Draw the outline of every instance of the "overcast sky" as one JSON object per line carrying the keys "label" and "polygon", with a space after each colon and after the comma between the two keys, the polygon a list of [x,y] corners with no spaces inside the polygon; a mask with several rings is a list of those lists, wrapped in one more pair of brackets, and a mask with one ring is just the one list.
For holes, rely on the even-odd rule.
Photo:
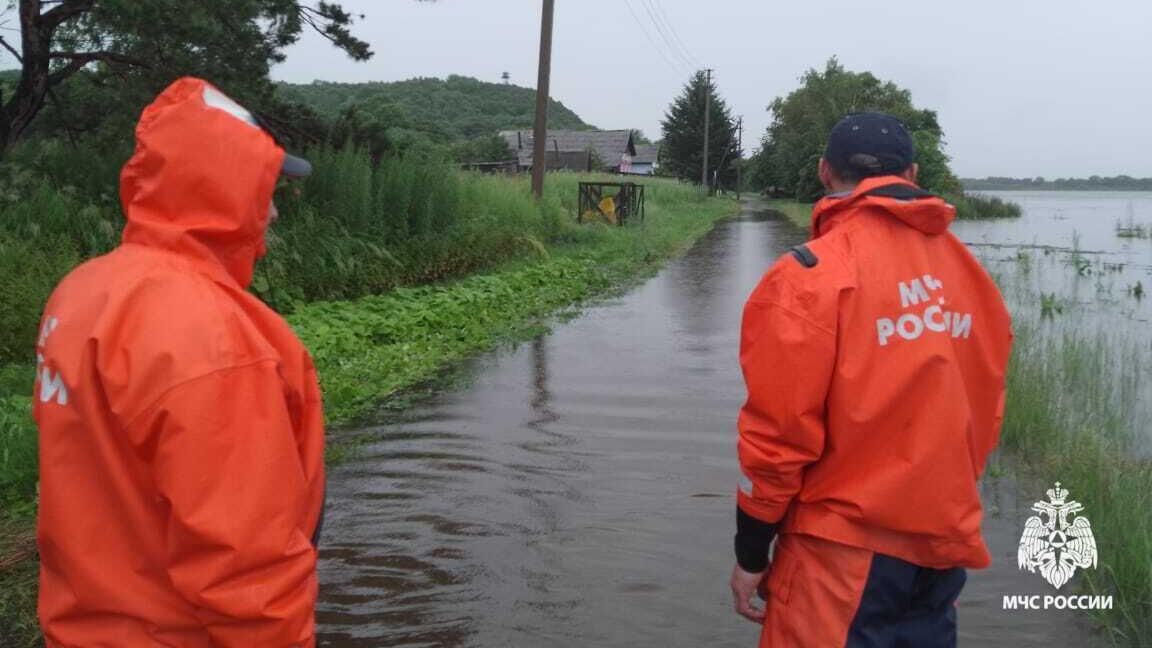
{"label": "overcast sky", "polygon": [[[841,2],[828,0],[557,0],[551,95],[600,128],[638,128],[656,140],[663,112],[695,68],[709,67],[734,114],[745,116],[744,150],[756,148],[769,120],[766,104],[796,88],[799,75],[835,55],[851,71],[870,71],[911,91],[915,105],[938,110],[955,171],[961,175],[1061,176],[1114,175],[1152,176],[1152,3],[1148,0],[1010,0]],[[355,63],[311,33],[288,51],[287,61],[273,70],[274,78],[295,82],[391,80],[459,74],[496,82],[506,70],[516,85],[535,87],[541,0],[440,0],[434,4],[405,0],[340,0],[345,9],[364,14],[354,33],[371,43],[376,55],[368,63]]]}

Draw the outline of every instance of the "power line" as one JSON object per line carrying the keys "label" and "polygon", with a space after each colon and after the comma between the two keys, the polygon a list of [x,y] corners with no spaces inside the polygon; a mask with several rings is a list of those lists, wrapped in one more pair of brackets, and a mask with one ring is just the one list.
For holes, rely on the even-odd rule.
{"label": "power line", "polygon": [[702,66],[683,41],[660,5],[656,4],[656,7],[666,26],[667,26],[675,41],[686,55],[693,63],[697,68]]}
{"label": "power line", "polygon": [[645,10],[660,37],[670,52],[679,57],[685,66],[692,68],[692,62],[687,59],[673,44],[671,39],[668,35],[658,19],[649,2],[645,0],[640,0],[642,6]]}
{"label": "power line", "polygon": [[656,41],[651,35],[646,25],[641,21],[630,0],[623,0],[634,20],[644,34],[652,49],[656,51],[671,68],[682,70],[682,64],[678,64],[672,61],[663,48],[659,47]]}
{"label": "power line", "polygon": [[692,67],[696,69],[703,67],[685,44],[672,24],[664,10],[656,0],[647,0],[656,11],[658,16],[665,26],[668,31],[671,35],[674,42]]}

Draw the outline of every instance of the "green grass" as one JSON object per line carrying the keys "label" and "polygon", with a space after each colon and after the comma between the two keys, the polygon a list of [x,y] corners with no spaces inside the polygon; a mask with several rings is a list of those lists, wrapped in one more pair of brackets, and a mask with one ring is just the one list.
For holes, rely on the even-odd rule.
{"label": "green grass", "polygon": [[1012,218],[1021,216],[1022,210],[1018,204],[995,197],[986,196],[976,193],[963,193],[943,196],[947,201],[955,206],[957,210],[957,218],[964,220],[974,220]]}
{"label": "green grass", "polygon": [[35,612],[39,563],[35,559],[34,531],[30,519],[25,517],[15,517],[0,511],[0,646],[19,648],[41,645]]}
{"label": "green grass", "polygon": [[[349,197],[312,195],[317,204],[289,204],[279,236],[259,275],[266,281],[261,293],[290,314],[288,319],[313,353],[323,387],[328,424],[346,424],[368,417],[376,408],[403,404],[407,392],[437,377],[460,361],[498,345],[543,332],[557,313],[605,291],[642,278],[707,231],[720,218],[737,212],[734,201],[707,198],[693,187],[662,180],[644,180],[648,197],[647,220],[624,227],[575,224],[577,182],[605,177],[551,174],[542,206],[531,199],[526,180],[469,175],[420,180],[457,195],[456,208],[477,208],[471,216],[438,214],[434,207],[383,212],[377,223],[361,212],[402,201],[393,194],[380,199],[381,187],[392,181],[391,189],[416,186],[408,180],[388,180],[387,174],[416,173],[399,167],[372,171],[382,179],[356,201],[356,178],[349,179]],[[29,414],[33,369],[25,363],[0,366],[0,568],[0,636],[18,646],[36,643],[35,602],[36,564],[32,557],[36,483],[36,433]],[[336,462],[356,452],[355,441],[330,448],[328,459]],[[35,338],[35,321],[17,337],[19,358]],[[375,287],[382,292],[349,300],[310,300],[313,295],[357,296]],[[329,162],[351,175],[357,169],[353,155],[348,158]],[[394,235],[403,245],[364,247],[364,239],[387,242]],[[428,246],[424,258],[416,259],[419,244]],[[284,259],[305,249],[311,256]],[[352,236],[362,229],[376,231],[369,236]],[[317,265],[309,277],[305,271],[310,261]],[[434,167],[416,167],[431,175]],[[343,214],[326,220],[319,215]],[[419,203],[432,204],[428,194]]]}
{"label": "green grass", "polygon": [[1090,520],[1099,549],[1099,568],[1080,571],[1082,587],[1090,593],[1114,596],[1115,610],[1094,612],[1095,618],[1112,646],[1145,646],[1152,628],[1152,515],[1152,461],[1149,457],[1147,394],[1152,387],[1152,346],[1135,321],[1125,330],[1122,318],[1106,328],[1084,314],[1106,306],[1084,305],[1057,293],[1036,293],[1036,274],[1046,272],[1079,273],[1075,250],[1062,257],[1025,261],[1021,257],[997,277],[1013,311],[1016,338],[1008,379],[1008,397],[1001,442],[1020,459],[1025,479],[1039,495],[1057,479],[1085,508],[1083,515]]}
{"label": "green grass", "polygon": [[1099,570],[1081,570],[1088,592],[1115,596],[1115,610],[1099,612],[1097,619],[1115,645],[1141,646],[1140,640],[1152,636],[1152,621],[1146,612],[1152,608],[1152,515],[1152,462],[1136,453],[1134,404],[1148,390],[1147,369],[1133,360],[1142,357],[1140,350],[1127,348],[1131,341],[1111,339],[1103,332],[1070,331],[1047,334],[1028,325],[1019,328],[1008,383],[1008,401],[1002,437],[1004,447],[1017,451],[1038,489],[1058,479],[1085,508],[1084,514],[1091,522],[1100,553]]}
{"label": "green grass", "polygon": [[35,616],[37,565],[34,559],[34,532],[37,459],[36,431],[30,415],[31,401],[29,397],[34,369],[29,366],[0,366],[0,637],[6,638],[5,646],[35,646],[37,631]]}
{"label": "green grass", "polygon": [[[352,301],[314,303],[300,307],[288,318],[313,354],[321,377],[329,421],[341,424],[369,412],[383,400],[432,377],[451,364],[503,341],[538,333],[552,312],[591,297],[626,279],[640,275],[703,234],[720,217],[733,212],[734,202],[698,199],[694,191],[671,184],[650,183],[648,222],[623,228],[600,225],[585,226],[575,240],[550,248],[546,259],[516,262],[499,271],[438,285],[401,289]],[[575,192],[574,179],[558,178],[559,190]]]}
{"label": "green grass", "polygon": [[808,231],[811,226],[811,217],[813,206],[811,203],[805,203],[789,199],[771,199],[766,201],[769,208],[782,214],[790,221],[798,227]]}
{"label": "green grass", "polygon": [[[290,312],[298,305],[318,300],[342,300],[477,273],[514,258],[532,258],[547,246],[578,236],[558,195],[538,204],[516,179],[459,172],[443,160],[424,157],[386,158],[375,164],[364,152],[323,148],[308,152],[317,170],[311,178],[281,190],[276,198],[282,217],[270,235],[269,254],[257,269],[252,290],[281,312]],[[29,340],[34,337],[42,304],[57,281],[81,260],[107,252],[118,243],[123,221],[115,194],[115,174],[95,163],[90,177],[78,171],[61,171],[61,160],[89,153],[52,142],[27,144],[12,150],[0,168],[0,304],[0,364],[32,362]]]}

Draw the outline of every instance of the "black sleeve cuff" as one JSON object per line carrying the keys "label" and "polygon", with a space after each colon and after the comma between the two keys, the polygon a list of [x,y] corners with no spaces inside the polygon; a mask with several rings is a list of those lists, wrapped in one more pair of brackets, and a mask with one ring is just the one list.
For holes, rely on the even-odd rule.
{"label": "black sleeve cuff", "polygon": [[750,516],[737,506],[737,532],[734,543],[737,564],[744,570],[751,573],[760,573],[767,568],[769,547],[776,534],[779,523],[767,523]]}

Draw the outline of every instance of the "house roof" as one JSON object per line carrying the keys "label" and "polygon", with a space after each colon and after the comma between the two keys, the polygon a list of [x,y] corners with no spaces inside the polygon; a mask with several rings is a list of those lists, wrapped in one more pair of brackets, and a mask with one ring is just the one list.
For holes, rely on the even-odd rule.
{"label": "house roof", "polygon": [[636,152],[632,159],[633,164],[656,164],[658,157],[659,145],[650,145],[638,144],[634,147]]}
{"label": "house roof", "polygon": [[[624,154],[635,156],[636,150],[630,130],[591,131],[556,130],[549,129],[547,133],[547,151],[551,154],[558,150],[562,153],[592,151],[599,160],[602,166],[611,167],[619,164]],[[499,132],[511,149],[517,153],[521,166],[532,166],[534,136],[531,130],[517,131],[513,130]]]}

